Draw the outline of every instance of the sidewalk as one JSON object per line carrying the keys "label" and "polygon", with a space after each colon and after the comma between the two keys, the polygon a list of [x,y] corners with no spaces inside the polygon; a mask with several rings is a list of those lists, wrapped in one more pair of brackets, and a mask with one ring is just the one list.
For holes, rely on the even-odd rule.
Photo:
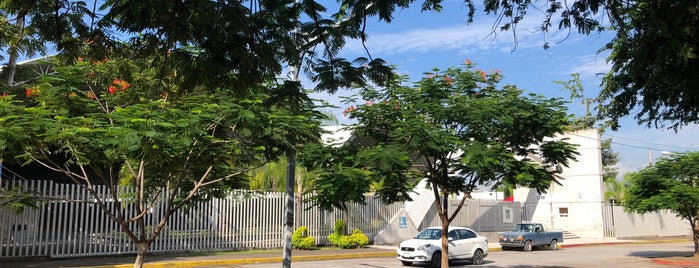
{"label": "sidewalk", "polygon": [[[146,257],[144,267],[149,268],[166,268],[206,266],[263,263],[282,263],[283,255],[281,248],[273,250],[265,250],[230,252],[197,253],[170,255],[152,255]],[[122,268],[133,267],[134,256],[122,256],[120,257],[92,257],[69,259],[30,261],[21,261],[0,263],[0,268],[8,267],[27,268],[61,268],[65,267],[100,268]],[[325,248],[317,250],[293,250],[292,255],[292,261],[309,261],[339,259],[385,257],[395,257],[396,246],[371,246],[366,248],[354,249]],[[638,243],[656,243],[689,241],[685,239],[673,240],[627,240],[605,239],[571,239],[559,244],[560,248],[587,246]],[[676,257],[666,257],[653,259],[654,263],[669,265],[685,266],[699,266],[699,260],[692,257],[678,256]],[[499,243],[489,243],[489,251],[501,251]]]}

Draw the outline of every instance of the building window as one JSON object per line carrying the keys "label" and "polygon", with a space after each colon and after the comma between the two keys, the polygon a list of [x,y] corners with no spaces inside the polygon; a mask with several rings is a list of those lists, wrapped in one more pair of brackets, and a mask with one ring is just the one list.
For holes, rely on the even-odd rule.
{"label": "building window", "polygon": [[568,217],[568,208],[566,207],[560,207],[559,210],[559,217]]}

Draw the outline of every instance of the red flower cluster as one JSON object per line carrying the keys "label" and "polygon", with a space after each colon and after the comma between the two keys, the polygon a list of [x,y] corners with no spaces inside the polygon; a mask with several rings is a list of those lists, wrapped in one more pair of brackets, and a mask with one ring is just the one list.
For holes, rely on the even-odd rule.
{"label": "red flower cluster", "polygon": [[446,84],[448,85],[452,85],[454,82],[455,81],[454,78],[448,77],[450,76],[445,76],[443,79]]}
{"label": "red flower cluster", "polygon": [[119,91],[124,91],[130,87],[130,84],[127,82],[126,81],[115,78],[112,83],[113,84],[109,86],[108,89],[109,94],[113,94]]}
{"label": "red flower cluster", "polygon": [[342,111],[343,116],[347,116],[347,114],[357,109],[356,108],[355,106],[351,106]]}
{"label": "red flower cluster", "polygon": [[26,97],[29,98],[30,98],[38,94],[39,93],[39,89],[35,87],[29,87],[27,88],[26,89]]}

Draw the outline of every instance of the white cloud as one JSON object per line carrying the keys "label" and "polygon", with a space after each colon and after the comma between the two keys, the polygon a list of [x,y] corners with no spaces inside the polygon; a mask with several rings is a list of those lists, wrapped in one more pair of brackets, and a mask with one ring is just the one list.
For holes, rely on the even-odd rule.
{"label": "white cloud", "polygon": [[606,55],[595,55],[589,55],[577,57],[576,61],[572,67],[566,72],[569,73],[579,73],[582,79],[593,79],[598,80],[611,69],[611,65],[607,63],[606,59]]}
{"label": "white cloud", "polygon": [[[436,28],[409,28],[402,31],[387,33],[374,33],[370,32],[366,44],[371,54],[381,55],[382,57],[401,54],[409,54],[413,53],[424,54],[436,51],[457,51],[458,54],[473,53],[481,51],[494,51],[510,53],[514,49],[523,49],[534,48],[541,49],[546,40],[563,40],[566,33],[556,31],[552,34],[545,34],[537,30],[542,18],[531,16],[518,25],[516,39],[511,31],[503,32],[497,30],[493,32],[494,17],[487,17],[479,19],[477,23],[468,24],[464,23],[447,25]],[[345,53],[360,55],[365,53],[364,48],[359,40],[351,40],[346,46]]]}

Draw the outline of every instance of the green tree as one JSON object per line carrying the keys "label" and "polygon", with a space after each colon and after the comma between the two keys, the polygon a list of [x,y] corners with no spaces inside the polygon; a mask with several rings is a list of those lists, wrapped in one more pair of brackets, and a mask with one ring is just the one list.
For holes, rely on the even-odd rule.
{"label": "green tree", "polygon": [[[91,193],[96,203],[106,215],[117,223],[136,246],[138,251],[134,267],[141,267],[147,250],[165,226],[170,216],[193,201],[222,196],[230,189],[246,187],[245,173],[273,160],[297,145],[317,141],[320,131],[318,113],[302,109],[291,115],[287,109],[281,109],[273,96],[279,90],[276,82],[249,89],[251,93],[241,97],[235,89],[223,88],[212,91],[205,88],[186,90],[179,86],[181,77],[163,61],[157,61],[159,55],[147,61],[129,58],[114,58],[97,63],[79,62],[74,65],[54,66],[55,74],[44,76],[34,84],[28,86],[24,95],[0,97],[0,129],[16,130],[19,134],[0,137],[0,144],[9,146],[0,147],[0,156],[7,161],[33,161],[64,175]],[[143,217],[156,199],[167,199],[165,213],[156,226],[147,226]],[[119,185],[134,186],[134,196],[124,196],[117,190]],[[95,190],[94,185],[106,185],[110,188],[109,196],[101,196]],[[136,215],[125,215],[121,207],[135,208]],[[110,200],[120,200],[113,209],[106,204]],[[65,159],[53,157],[61,154]]]}
{"label": "green tree", "polygon": [[[84,1],[54,0],[35,0],[13,1],[0,1],[0,50],[4,50],[9,55],[5,80],[8,86],[16,84],[14,77],[17,60],[20,56],[29,57],[46,54],[49,47],[53,45],[57,50],[66,52],[75,57],[88,40],[95,48],[102,44],[103,38],[95,38],[104,35],[95,23],[96,6],[88,6]],[[0,55],[0,61],[4,57]]]}
{"label": "green tree", "polygon": [[612,142],[612,138],[608,138],[601,141],[601,154],[603,169],[603,181],[605,182],[615,180],[618,174],[618,168],[615,166],[618,162],[618,153],[613,150],[611,146]]}
{"label": "green tree", "polygon": [[699,215],[699,152],[687,152],[685,153],[674,153],[666,158],[661,158],[652,165],[630,175],[630,180],[625,192],[623,203],[625,210],[641,213],[668,210],[674,212],[679,217],[688,221],[691,227],[694,244],[694,257],[699,258],[699,229],[698,225]]}
{"label": "green tree", "polygon": [[605,76],[600,96],[605,102],[600,106],[601,115],[610,118],[614,123],[613,127],[618,127],[618,119],[633,113],[638,124],[650,127],[666,127],[676,129],[699,121],[699,93],[696,89],[699,85],[699,78],[696,74],[699,70],[699,43],[696,36],[699,31],[699,3],[692,1],[642,0],[632,2],[619,17],[622,22],[616,30],[616,36],[608,47],[611,51],[608,61],[612,64],[612,70]]}
{"label": "green tree", "polygon": [[[265,165],[250,172],[249,190],[269,191],[284,192],[286,185],[287,167],[288,163],[285,156],[276,161],[267,163]],[[303,195],[307,193],[313,186],[317,171],[309,170],[302,166],[297,168],[294,175],[295,179],[294,204],[295,225],[299,226],[303,225],[302,218],[303,202]]]}
{"label": "green tree", "polygon": [[[412,86],[403,85],[404,80],[399,79],[380,90],[369,88],[360,90],[361,105],[349,107],[347,113],[358,122],[350,127],[357,139],[349,142],[328,160],[327,167],[316,182],[316,190],[321,197],[312,200],[321,207],[344,207],[344,201],[362,201],[372,182],[380,182],[382,187],[375,192],[385,202],[409,199],[408,194],[418,180],[426,179],[431,187],[442,224],[442,267],[448,267],[448,250],[447,229],[472,191],[482,185],[496,187],[502,184],[532,187],[542,192],[558,180],[559,166],[565,166],[576,155],[575,146],[563,140],[550,138],[562,133],[571,119],[565,112],[564,101],[532,95],[524,96],[518,88],[510,85],[498,88],[497,84],[502,77],[499,72],[486,73],[467,61],[464,68],[435,69]],[[464,196],[454,211],[450,211],[449,196],[464,192]]]}
{"label": "green tree", "polygon": [[604,194],[605,200],[611,204],[620,205],[624,206],[624,199],[625,193],[632,175],[632,173],[626,173],[621,181],[617,180],[616,178],[610,179],[604,181],[605,188],[605,192]]}

